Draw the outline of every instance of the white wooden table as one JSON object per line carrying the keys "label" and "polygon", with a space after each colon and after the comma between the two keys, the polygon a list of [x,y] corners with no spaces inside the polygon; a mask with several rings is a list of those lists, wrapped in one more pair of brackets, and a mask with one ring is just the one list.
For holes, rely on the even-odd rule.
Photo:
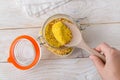
{"label": "white wooden table", "polygon": [[[9,48],[11,43],[17,36],[25,34],[32,36],[36,39],[38,37],[38,33],[40,28],[46,19],[50,16],[54,14],[60,13],[67,14],[71,16],[77,20],[80,18],[86,18],[79,23],[84,25],[81,26],[89,26],[84,30],[83,31],[83,35],[85,39],[85,40],[91,47],[95,47],[96,46],[102,42],[106,42],[112,46],[117,48],[120,49],[120,0],[73,0],[69,1],[64,4],[58,6],[51,10],[49,10],[45,13],[35,17],[28,16],[18,4],[16,4],[16,0],[0,0],[0,61],[6,61],[9,55]],[[0,80],[101,80],[92,62],[88,57],[87,59],[88,53],[80,49],[76,49],[73,53],[73,54],[67,57],[60,57],[56,56],[48,51],[46,48],[42,47],[42,58],[38,65],[34,68],[30,70],[24,71],[19,70],[15,68],[12,64],[6,63],[0,63]],[[90,23],[89,25],[87,24]]]}

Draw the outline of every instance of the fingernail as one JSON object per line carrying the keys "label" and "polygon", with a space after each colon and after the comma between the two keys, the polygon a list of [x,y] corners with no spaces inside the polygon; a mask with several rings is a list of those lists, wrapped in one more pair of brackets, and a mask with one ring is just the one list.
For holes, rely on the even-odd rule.
{"label": "fingernail", "polygon": [[94,56],[95,55],[90,55],[89,58],[93,60]]}

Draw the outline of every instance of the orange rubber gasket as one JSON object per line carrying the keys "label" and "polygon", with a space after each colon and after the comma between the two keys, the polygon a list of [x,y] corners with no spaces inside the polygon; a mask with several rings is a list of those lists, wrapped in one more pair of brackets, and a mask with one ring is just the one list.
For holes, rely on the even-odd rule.
{"label": "orange rubber gasket", "polygon": [[[41,55],[40,54],[40,49],[39,45],[34,38],[31,37],[27,35],[24,35],[17,37],[13,42],[10,47],[10,55],[8,59],[8,62],[13,64],[13,65],[19,69],[24,70],[25,70],[32,68],[36,63],[37,65],[37,61],[38,62]],[[17,63],[15,59],[14,53],[14,49],[18,41],[22,39],[27,39],[28,40],[33,44],[35,51],[36,54],[34,59],[32,63],[30,65],[26,66],[22,66]]]}

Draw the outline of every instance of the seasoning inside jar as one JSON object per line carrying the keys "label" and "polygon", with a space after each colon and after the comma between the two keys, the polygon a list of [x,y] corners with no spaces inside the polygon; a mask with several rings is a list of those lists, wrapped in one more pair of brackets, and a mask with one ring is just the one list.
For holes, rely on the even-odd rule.
{"label": "seasoning inside jar", "polygon": [[55,38],[59,43],[63,46],[71,41],[72,37],[72,33],[70,29],[65,25],[64,24],[62,21],[60,21],[56,23],[52,26],[52,31]]}
{"label": "seasoning inside jar", "polygon": [[45,32],[45,36],[46,40],[50,46],[52,46],[58,48],[62,47],[66,44],[71,41],[72,37],[72,33],[69,28],[62,23],[64,21],[71,22],[63,18],[58,18],[60,19],[56,19],[52,21],[49,23],[48,24],[46,27]]}
{"label": "seasoning inside jar", "polygon": [[44,46],[53,53],[60,56],[64,56],[70,54],[73,50],[73,48],[71,47],[65,47],[64,45],[71,41],[72,37],[72,33],[71,33],[70,29],[69,29],[62,23],[64,22],[68,22],[72,23],[72,22],[65,18],[56,18],[52,19],[51,21],[51,19],[47,21],[47,25],[46,23],[43,30],[44,37],[43,35],[43,39],[45,39],[46,44],[45,42]]}

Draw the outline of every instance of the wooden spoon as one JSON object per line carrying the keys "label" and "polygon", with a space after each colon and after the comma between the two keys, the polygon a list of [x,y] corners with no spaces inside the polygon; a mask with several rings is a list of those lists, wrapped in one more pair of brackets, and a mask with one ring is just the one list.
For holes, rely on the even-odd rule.
{"label": "wooden spoon", "polygon": [[88,46],[84,40],[80,31],[77,26],[78,25],[75,25],[71,23],[67,22],[62,22],[68,27],[69,27],[72,32],[73,37],[71,41],[72,42],[70,42],[64,46],[70,47],[74,47],[81,48],[87,51],[88,53],[93,54],[99,57],[100,59],[101,57],[101,61],[102,59],[104,63],[106,60],[105,61],[105,56],[104,55],[99,53],[93,49]]}

